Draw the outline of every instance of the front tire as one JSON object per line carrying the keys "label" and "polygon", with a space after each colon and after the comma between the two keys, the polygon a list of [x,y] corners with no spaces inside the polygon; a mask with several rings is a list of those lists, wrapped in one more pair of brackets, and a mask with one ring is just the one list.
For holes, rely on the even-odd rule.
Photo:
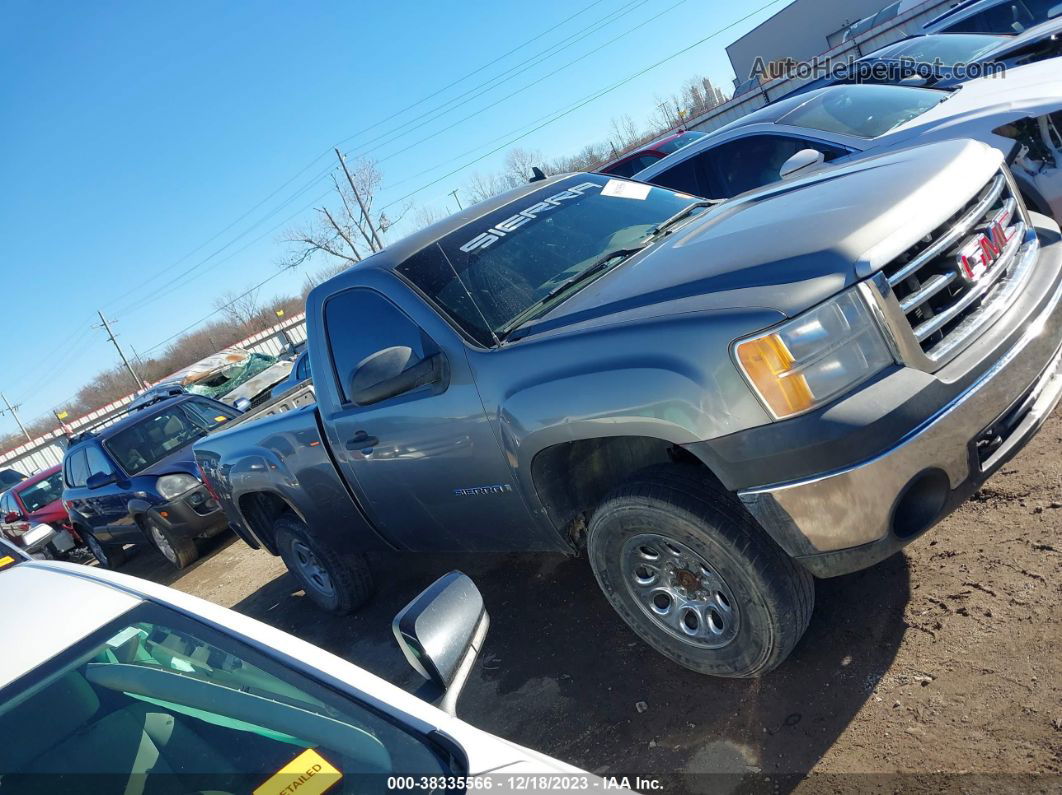
{"label": "front tire", "polygon": [[321,609],[334,614],[350,614],[368,601],[374,590],[373,578],[368,563],[362,554],[341,552],[321,543],[313,537],[304,523],[294,515],[286,514],[277,519],[273,527],[279,552],[287,567],[309,596]]}
{"label": "front tire", "polygon": [[128,558],[127,554],[121,546],[105,545],[98,541],[92,533],[83,529],[79,529],[79,534],[101,567],[110,570],[117,570]]}
{"label": "front tire", "polygon": [[588,555],[594,574],[607,599],[636,634],[658,651],[686,668],[707,675],[737,678],[757,677],[775,668],[785,660],[807,628],[814,605],[814,579],[767,537],[732,495],[701,470],[690,466],[668,465],[646,469],[612,492],[593,514],[588,531]]}
{"label": "front tire", "polygon": [[200,558],[199,551],[194,540],[178,534],[164,527],[156,520],[147,516],[143,521],[143,525],[150,540],[167,561],[178,569],[185,569]]}

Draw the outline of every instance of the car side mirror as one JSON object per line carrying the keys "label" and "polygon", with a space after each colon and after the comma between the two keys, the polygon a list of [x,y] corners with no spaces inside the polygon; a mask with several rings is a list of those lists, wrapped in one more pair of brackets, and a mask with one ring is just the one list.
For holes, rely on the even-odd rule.
{"label": "car side mirror", "polygon": [[456,703],[484,641],[489,625],[489,619],[480,591],[468,576],[458,571],[452,571],[433,583],[397,614],[391,625],[396,639],[410,665],[428,682],[418,695],[437,704],[451,715],[456,714]]}
{"label": "car side mirror", "polygon": [[86,485],[88,489],[93,490],[107,486],[117,482],[117,476],[113,473],[93,473],[87,480]]}
{"label": "car side mirror", "polygon": [[16,512],[9,512],[4,515],[3,520],[5,524],[11,524],[19,521],[21,518],[20,514]]}
{"label": "car side mirror", "polygon": [[411,348],[404,346],[397,346],[381,350],[362,361],[356,368],[351,383],[351,399],[360,406],[371,405],[430,384],[443,384],[449,379],[445,355],[438,353],[417,361]]}
{"label": "car side mirror", "polygon": [[825,154],[815,149],[808,148],[798,152],[785,161],[780,170],[780,176],[783,180],[791,177],[799,172],[815,167],[821,164],[825,161]]}
{"label": "car side mirror", "polygon": [[1054,19],[1062,15],[1062,3],[1054,6],[1049,9],[1047,15],[1048,19]]}
{"label": "car side mirror", "polygon": [[241,397],[236,400],[233,405],[236,410],[242,413],[246,413],[252,407],[252,403],[250,399],[246,397]]}

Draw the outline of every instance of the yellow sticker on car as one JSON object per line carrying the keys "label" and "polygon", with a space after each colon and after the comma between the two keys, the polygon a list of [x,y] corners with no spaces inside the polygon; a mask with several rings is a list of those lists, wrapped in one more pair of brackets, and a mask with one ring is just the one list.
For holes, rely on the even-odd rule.
{"label": "yellow sticker on car", "polygon": [[12,556],[6,555],[0,558],[0,568],[4,568],[16,562],[16,559]]}
{"label": "yellow sticker on car", "polygon": [[253,791],[253,795],[292,795],[296,792],[300,795],[319,795],[327,791],[342,778],[342,773],[333,766],[313,749],[307,749]]}
{"label": "yellow sticker on car", "polygon": [[223,415],[219,415],[214,418],[214,420],[219,423],[222,423],[228,420],[228,417]]}

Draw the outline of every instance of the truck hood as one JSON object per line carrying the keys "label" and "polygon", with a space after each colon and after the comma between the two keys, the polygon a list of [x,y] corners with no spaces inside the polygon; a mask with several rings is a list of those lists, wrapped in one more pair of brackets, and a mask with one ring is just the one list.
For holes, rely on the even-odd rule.
{"label": "truck hood", "polygon": [[623,263],[567,300],[538,321],[522,329],[520,336],[580,326],[608,324],[682,313],[729,309],[772,309],[792,317],[879,270],[954,214],[989,180],[1002,161],[1001,153],[975,141],[950,141],[869,157],[844,166],[821,169],[808,176],[748,193],[709,210],[646,251]]}

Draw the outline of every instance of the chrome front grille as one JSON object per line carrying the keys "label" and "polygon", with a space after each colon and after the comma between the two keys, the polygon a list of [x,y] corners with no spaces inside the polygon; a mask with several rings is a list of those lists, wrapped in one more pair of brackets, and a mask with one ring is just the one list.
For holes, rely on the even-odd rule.
{"label": "chrome front grille", "polygon": [[1004,172],[999,172],[981,191],[941,226],[909,249],[883,271],[905,317],[915,340],[930,362],[939,362],[966,343],[988,320],[986,309],[1006,282],[1026,238],[1028,216],[1012,182]]}

